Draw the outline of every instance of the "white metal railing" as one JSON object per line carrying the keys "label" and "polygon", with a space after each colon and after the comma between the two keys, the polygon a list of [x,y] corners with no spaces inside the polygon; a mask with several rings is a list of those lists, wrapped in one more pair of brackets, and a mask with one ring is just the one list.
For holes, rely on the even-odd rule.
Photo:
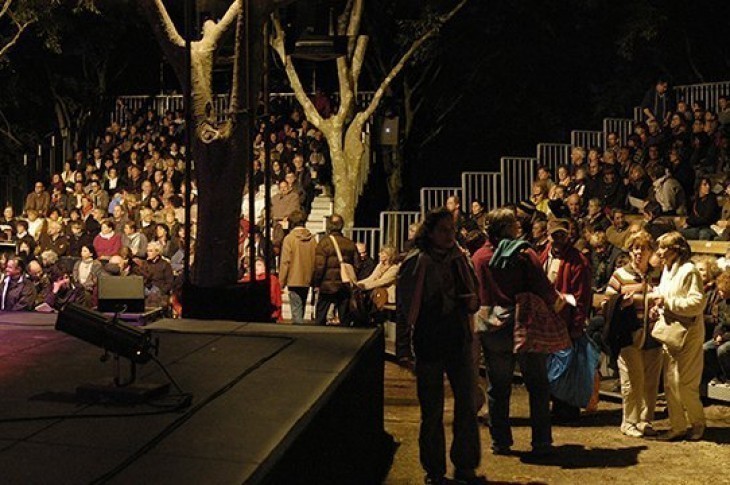
{"label": "white metal railing", "polygon": [[[183,94],[166,94],[164,95],[131,95],[119,96],[114,110],[111,115],[111,121],[124,125],[131,121],[131,117],[150,109],[158,116],[162,116],[169,111],[182,110],[184,105]],[[214,108],[219,121],[223,120],[228,109],[229,99],[229,94],[216,94],[213,99]],[[270,93],[270,99],[292,107],[298,104],[294,93]],[[366,106],[372,99],[375,93],[368,91],[357,93],[356,105],[362,108]],[[335,103],[339,103],[339,93],[332,93],[331,98]]]}
{"label": "white metal railing", "polygon": [[537,145],[537,157],[539,164],[547,166],[551,171],[553,177],[557,177],[557,170],[558,166],[563,165],[569,166],[570,164],[571,145],[562,143],[541,143]]}
{"label": "white metal railing", "polygon": [[[462,192],[460,187],[424,187],[420,189],[420,206],[421,214],[424,215],[429,211],[435,208],[445,206],[448,198],[454,195],[461,199]],[[464,206],[464,200],[461,203],[463,210]]]}
{"label": "white metal railing", "polygon": [[571,133],[571,146],[580,146],[588,150],[594,147],[602,147],[603,143],[603,132],[590,130],[573,130]]}
{"label": "white metal railing", "polygon": [[634,120],[619,118],[605,118],[603,121],[603,147],[607,147],[607,135],[611,132],[615,132],[619,135],[620,144],[625,145],[629,137],[633,132]]}
{"label": "white metal railing", "polygon": [[398,252],[403,251],[403,246],[408,238],[408,229],[410,225],[420,220],[420,212],[414,211],[385,211],[380,213],[380,248],[387,245],[395,247]]}
{"label": "white metal railing", "polygon": [[472,201],[477,200],[481,202],[487,211],[497,208],[501,205],[501,174],[498,172],[464,172],[462,175],[462,184],[463,204],[469,208]]}
{"label": "white metal railing", "polygon": [[530,197],[532,184],[536,177],[536,173],[537,159],[524,157],[503,157],[500,159],[501,167],[501,205],[512,203],[517,203]]}
{"label": "white metal railing", "polygon": [[718,107],[718,98],[723,95],[727,96],[730,95],[730,81],[719,82],[696,84],[675,86],[674,90],[677,101],[683,99],[690,105],[696,101],[702,101],[708,110],[716,111]]}
{"label": "white metal railing", "polygon": [[380,228],[360,228],[354,227],[352,228],[345,228],[343,232],[344,235],[352,240],[356,243],[364,243],[370,256],[378,262],[378,254],[380,250]]}

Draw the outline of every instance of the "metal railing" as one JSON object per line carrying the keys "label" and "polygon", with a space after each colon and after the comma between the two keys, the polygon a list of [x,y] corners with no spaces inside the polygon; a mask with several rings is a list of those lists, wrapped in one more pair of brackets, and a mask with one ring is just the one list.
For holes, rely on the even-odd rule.
{"label": "metal railing", "polygon": [[517,203],[530,197],[532,184],[536,177],[536,173],[537,159],[525,157],[503,157],[500,159],[501,167],[501,205],[512,203]]}
{"label": "metal railing", "polygon": [[501,205],[501,174],[498,172],[464,172],[462,175],[462,186],[463,202],[468,208],[473,200],[477,200],[481,202],[487,211],[497,208]]}
{"label": "metal railing", "polygon": [[352,240],[356,243],[364,243],[370,256],[378,262],[378,254],[380,250],[380,228],[360,228],[354,227],[344,229],[343,234]]}
{"label": "metal railing", "polygon": [[[184,103],[183,94],[166,94],[164,95],[131,95],[119,96],[114,110],[111,115],[111,121],[119,123],[123,125],[129,123],[134,116],[141,114],[151,109],[157,116],[162,116],[169,111],[183,110]],[[213,97],[214,108],[219,122],[224,120],[229,106],[229,94],[218,94]],[[299,104],[294,93],[270,93],[270,101],[285,106],[290,109]],[[367,106],[374,96],[374,92],[366,91],[357,93],[356,105],[361,108]],[[339,93],[332,93],[331,98],[335,103],[339,103]]]}
{"label": "metal railing", "polygon": [[[424,187],[420,189],[420,206],[421,214],[424,215],[429,211],[435,208],[445,206],[448,198],[455,195],[461,199],[462,191],[461,187]],[[464,207],[464,202],[462,199],[462,210]]]}
{"label": "metal railing", "polygon": [[571,144],[555,143],[541,143],[537,145],[537,157],[539,164],[549,167],[554,178],[557,176],[557,167],[561,165],[569,166],[570,164]]}
{"label": "metal railing", "polygon": [[385,211],[380,213],[380,248],[387,245],[395,247],[398,252],[403,251],[403,246],[408,238],[408,227],[412,224],[420,221],[420,212],[414,211]]}
{"label": "metal railing", "polygon": [[573,130],[571,133],[571,146],[580,146],[588,150],[594,147],[602,147],[604,140],[603,132],[590,130]]}
{"label": "metal railing", "polygon": [[607,137],[609,132],[616,132],[619,137],[619,144],[625,145],[629,137],[633,132],[634,121],[630,119],[616,118],[605,118],[603,121],[603,147],[607,147]]}
{"label": "metal railing", "polygon": [[702,101],[708,110],[716,111],[718,107],[718,100],[720,96],[726,96],[730,95],[730,81],[719,82],[685,85],[675,86],[674,91],[677,101],[684,99],[690,105],[696,101]]}

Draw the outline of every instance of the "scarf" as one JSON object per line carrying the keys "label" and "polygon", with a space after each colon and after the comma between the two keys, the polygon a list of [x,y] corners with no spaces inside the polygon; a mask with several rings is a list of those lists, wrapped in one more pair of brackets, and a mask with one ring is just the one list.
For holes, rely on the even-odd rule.
{"label": "scarf", "polygon": [[525,248],[530,246],[528,242],[524,240],[520,240],[503,239],[499,243],[497,248],[489,263],[489,268],[505,269],[510,267],[514,262],[514,256],[520,253]]}

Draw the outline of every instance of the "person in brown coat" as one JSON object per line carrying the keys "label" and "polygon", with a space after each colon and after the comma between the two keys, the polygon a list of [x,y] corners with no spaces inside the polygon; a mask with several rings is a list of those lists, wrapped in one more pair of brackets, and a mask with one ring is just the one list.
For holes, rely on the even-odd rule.
{"label": "person in brown coat", "polygon": [[271,217],[278,222],[287,218],[296,210],[301,210],[299,195],[292,191],[288,182],[284,181],[279,183],[279,194],[278,194],[272,198],[271,207]]}
{"label": "person in brown coat", "polygon": [[306,301],[312,281],[314,270],[317,242],[309,230],[304,227],[306,216],[301,210],[296,210],[289,215],[289,220],[292,230],[284,239],[282,245],[279,275],[281,287],[288,287],[292,319],[294,323],[303,323]]}
{"label": "person in brown coat", "polygon": [[329,224],[329,236],[321,239],[317,246],[315,254],[315,267],[313,279],[313,286],[319,289],[319,293],[316,308],[315,324],[320,325],[325,325],[328,310],[332,304],[336,305],[341,323],[346,321],[349,299],[351,295],[350,287],[342,282],[340,270],[340,264],[334,242],[335,240],[342,255],[343,262],[355,265],[356,244],[341,234],[345,223],[341,215],[333,214]]}
{"label": "person in brown coat", "polygon": [[24,210],[27,214],[27,210],[35,210],[42,216],[46,215],[50,207],[50,194],[46,191],[43,183],[39,181],[35,184],[33,192],[29,193],[26,199]]}

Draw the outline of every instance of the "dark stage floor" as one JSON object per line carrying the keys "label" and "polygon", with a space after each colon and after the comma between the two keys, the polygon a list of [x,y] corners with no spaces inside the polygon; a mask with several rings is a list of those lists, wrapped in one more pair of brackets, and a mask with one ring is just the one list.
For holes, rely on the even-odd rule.
{"label": "dark stage floor", "polygon": [[[78,404],[73,393],[78,384],[112,376],[112,362],[100,363],[101,350],[53,330],[48,319],[0,316],[0,482],[5,483],[88,483],[96,481],[115,483],[237,483],[271,481],[276,468],[318,419],[369,350],[380,353],[379,362],[371,358],[364,373],[382,373],[382,334],[374,330],[362,330],[182,320],[164,320],[148,327],[160,336],[160,358],[184,390],[195,394],[191,408],[173,413],[150,405],[129,407]],[[152,362],[140,368],[141,382],[165,382],[165,377]],[[364,394],[348,391],[349,399],[378,401],[382,412],[382,397],[365,386],[355,386]]]}

